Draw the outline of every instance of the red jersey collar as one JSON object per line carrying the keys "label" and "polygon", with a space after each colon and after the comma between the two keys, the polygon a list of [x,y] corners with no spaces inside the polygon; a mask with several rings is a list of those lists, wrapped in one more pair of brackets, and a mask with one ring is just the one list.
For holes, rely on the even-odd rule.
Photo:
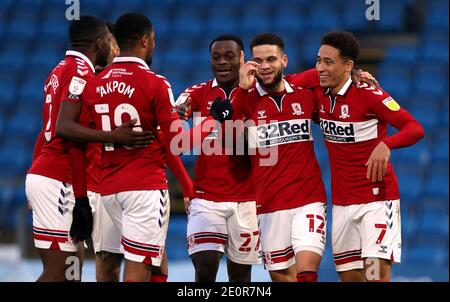
{"label": "red jersey collar", "polygon": [[72,50],[68,50],[67,52],[66,50],[66,56],[73,56],[81,59],[87,63],[90,67],[93,73],[95,74],[95,70],[94,66],[90,60],[85,55],[80,52]]}

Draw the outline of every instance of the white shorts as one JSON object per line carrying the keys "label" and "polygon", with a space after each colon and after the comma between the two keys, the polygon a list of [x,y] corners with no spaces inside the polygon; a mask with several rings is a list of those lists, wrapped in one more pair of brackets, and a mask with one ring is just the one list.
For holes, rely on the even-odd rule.
{"label": "white shorts", "polygon": [[401,257],[401,233],[400,204],[400,200],[392,200],[388,201],[380,201],[363,204],[344,206],[333,205],[332,242],[335,265],[338,272],[342,272],[355,269],[363,269],[363,263],[362,258],[375,258],[386,259],[400,263]]}
{"label": "white shorts", "polygon": [[286,269],[295,264],[295,255],[301,251],[312,251],[322,256],[325,248],[326,236],[326,204],[321,202],[316,202],[292,209],[284,210],[258,215],[259,222],[259,226],[261,233],[261,245],[265,269],[270,271]]}
{"label": "white shorts", "polygon": [[121,253],[121,236],[119,231],[111,219],[104,206],[99,193],[88,191],[88,196],[90,204],[92,209],[93,217],[93,229],[92,236],[94,252],[96,253],[101,251],[105,251],[118,254]]}
{"label": "white shorts", "polygon": [[170,202],[169,195],[167,190],[144,190],[140,191],[130,191],[104,196],[102,196],[102,201],[115,226],[119,230],[121,237],[121,251],[126,259],[136,262],[142,262],[149,265],[160,266],[163,256],[168,228],[170,207]]}
{"label": "white shorts", "polygon": [[70,237],[69,233],[72,221],[72,212],[75,202],[72,185],[63,182],[39,175],[33,174],[27,174],[25,184],[26,194],[29,205],[32,210],[34,245],[40,249],[49,249],[60,250],[66,252],[76,252],[78,248],[78,244],[73,243]]}
{"label": "white shorts", "polygon": [[241,202],[217,202],[195,198],[190,203],[187,230],[188,251],[189,255],[202,251],[219,251],[226,254],[229,260],[241,264],[260,264],[259,237],[259,232],[257,223],[256,206],[255,201]]}

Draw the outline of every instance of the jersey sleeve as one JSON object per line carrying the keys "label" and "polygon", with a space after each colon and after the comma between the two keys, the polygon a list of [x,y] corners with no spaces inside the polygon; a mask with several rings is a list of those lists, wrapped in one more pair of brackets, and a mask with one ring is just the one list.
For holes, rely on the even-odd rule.
{"label": "jersey sleeve", "polygon": [[176,115],[176,111],[175,104],[173,94],[170,83],[165,79],[161,77],[160,79],[160,83],[157,83],[157,88],[154,99],[155,103],[155,111],[156,117],[158,124],[162,124],[168,122],[179,119],[177,113]]}
{"label": "jersey sleeve", "polygon": [[63,79],[61,94],[61,101],[67,101],[77,103],[81,102],[85,96],[87,90],[88,82],[94,78],[90,72],[86,71],[86,73],[82,73],[78,70],[73,70],[66,75]]}
{"label": "jersey sleeve", "polygon": [[369,85],[365,84],[362,89],[363,99],[365,99],[367,105],[370,113],[376,115],[378,119],[387,123],[399,130],[397,133],[391,136],[387,137],[383,140],[389,148],[393,149],[410,146],[424,137],[424,129],[416,119],[406,110],[401,107],[387,92]]}
{"label": "jersey sleeve", "polygon": [[189,98],[191,99],[191,103],[190,105],[191,107],[188,113],[188,117],[191,117],[192,113],[199,110],[200,106],[200,100],[203,92],[203,88],[206,86],[206,82],[198,85],[194,85],[186,89],[180,94],[175,103],[176,108],[177,107],[186,103]]}
{"label": "jersey sleeve", "polygon": [[290,74],[285,77],[288,82],[292,84],[303,88],[312,89],[319,87],[320,83],[320,81],[318,73],[316,69],[312,68],[303,72],[294,74]]}

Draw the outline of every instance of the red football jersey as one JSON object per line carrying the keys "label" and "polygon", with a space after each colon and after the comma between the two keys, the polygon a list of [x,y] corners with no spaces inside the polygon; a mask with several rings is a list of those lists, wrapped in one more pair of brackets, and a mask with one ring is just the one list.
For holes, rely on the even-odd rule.
{"label": "red football jersey", "polygon": [[45,82],[44,91],[43,122],[43,127],[42,131],[44,142],[40,151],[39,155],[33,162],[28,173],[40,175],[64,182],[71,183],[70,164],[69,158],[67,154],[68,142],[56,136],[56,123],[60,107],[62,101],[81,101],[89,98],[88,95],[87,83],[93,79],[95,70],[93,65],[87,57],[81,53],[76,51],[67,51],[65,59],[58,64],[52,71]]}
{"label": "red football jersey", "polygon": [[403,109],[384,91],[364,83],[361,83],[360,87],[355,87],[350,78],[336,96],[331,95],[330,90],[319,89],[318,93],[320,113],[320,124],[329,154],[331,175],[333,205],[346,205],[368,203],[375,201],[394,200],[399,198],[398,181],[390,162],[388,163],[387,172],[382,181],[373,182],[367,178],[367,168],[366,164],[373,150],[381,140],[386,139],[387,123],[394,125],[399,117],[408,113]]}
{"label": "red football jersey", "polygon": [[157,128],[159,124],[179,119],[175,109],[171,86],[165,78],[152,72],[144,61],[135,57],[117,57],[110,66],[97,76],[97,83],[95,89],[96,98],[94,103],[89,106],[97,114],[96,123],[98,129],[107,130],[113,130],[132,118],[138,119],[134,131],[152,130],[156,137],[154,141],[145,148],[134,149],[129,147],[108,143],[104,144],[102,163],[102,179],[100,193],[105,195],[134,190],[154,190],[167,188],[165,153],[163,142],[157,134]]}
{"label": "red football jersey", "polygon": [[[196,163],[196,172],[194,182],[194,197],[220,202],[236,202],[255,201],[255,196],[254,181],[252,176],[251,159],[245,155],[229,155],[231,154],[237,154],[223,143],[222,134],[226,132],[231,133],[226,128],[228,124],[223,125],[223,133],[213,132],[205,139]],[[175,105],[183,104],[189,96],[192,99],[191,110],[194,114],[193,124],[198,125],[205,118],[209,115],[212,102],[218,97],[223,99],[227,98],[231,99],[235,96],[236,88],[231,91],[228,97],[225,91],[219,87],[216,79],[204,83],[190,87],[180,94]],[[210,146],[216,145],[220,147],[213,149],[219,151],[214,154],[212,152],[203,152]],[[242,118],[233,115],[234,120]]]}
{"label": "red football jersey", "polygon": [[[314,95],[311,91],[296,86],[292,86],[284,79],[285,91],[281,94],[268,94],[257,82],[256,87],[246,92],[239,88],[235,103],[239,108],[254,125],[249,127],[249,142],[251,150],[255,150],[254,163],[256,186],[256,197],[258,214],[266,213],[294,208],[315,202],[326,202],[326,195],[320,168],[315,156],[311,126],[313,116],[316,110]],[[277,95],[280,102],[276,101]],[[267,161],[268,157],[273,160]]]}

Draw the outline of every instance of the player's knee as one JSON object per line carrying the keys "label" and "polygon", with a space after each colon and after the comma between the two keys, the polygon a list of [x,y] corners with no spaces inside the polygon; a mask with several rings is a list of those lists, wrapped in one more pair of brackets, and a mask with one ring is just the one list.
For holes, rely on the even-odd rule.
{"label": "player's knee", "polygon": [[229,262],[228,266],[228,270],[229,282],[250,282],[251,280],[251,265],[246,265]]}

